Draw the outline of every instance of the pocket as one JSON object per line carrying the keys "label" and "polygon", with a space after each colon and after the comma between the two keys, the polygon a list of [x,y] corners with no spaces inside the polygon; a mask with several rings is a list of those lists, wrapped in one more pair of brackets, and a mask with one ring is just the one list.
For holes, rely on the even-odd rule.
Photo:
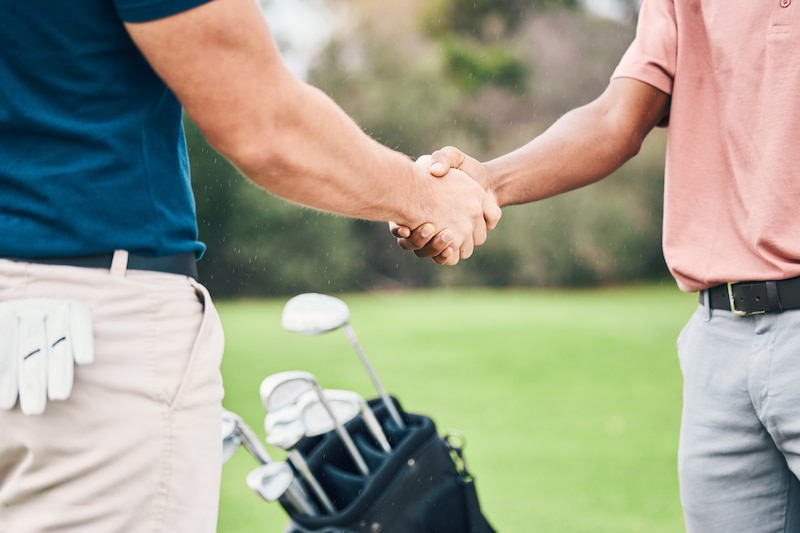
{"label": "pocket", "polygon": [[194,280],[190,281],[201,309],[200,323],[191,346],[191,351],[182,376],[174,395],[168,403],[172,409],[180,409],[211,404],[221,404],[223,393],[222,379],[220,371],[220,367],[224,348],[224,337],[221,320],[206,288]]}
{"label": "pocket", "polygon": [[704,306],[698,306],[698,307],[683,327],[679,334],[676,342],[677,348],[677,353],[679,364],[682,374],[684,374],[686,352],[685,348],[694,327],[695,321],[702,320],[701,315],[708,313]]}

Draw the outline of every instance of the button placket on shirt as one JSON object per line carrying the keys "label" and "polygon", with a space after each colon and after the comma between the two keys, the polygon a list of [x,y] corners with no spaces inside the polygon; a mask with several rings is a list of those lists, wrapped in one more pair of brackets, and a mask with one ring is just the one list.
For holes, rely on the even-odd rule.
{"label": "button placket on shirt", "polygon": [[775,37],[786,36],[791,33],[793,13],[794,9],[786,9],[792,6],[793,0],[775,0],[772,17],[771,16],[769,35]]}

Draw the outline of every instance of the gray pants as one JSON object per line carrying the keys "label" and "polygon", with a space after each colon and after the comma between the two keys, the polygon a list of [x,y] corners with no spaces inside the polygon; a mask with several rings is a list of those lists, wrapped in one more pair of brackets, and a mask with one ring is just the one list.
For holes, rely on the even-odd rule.
{"label": "gray pants", "polygon": [[738,318],[728,311],[712,310],[701,304],[680,335],[678,342],[680,363],[684,378],[684,402],[678,459],[682,501],[687,529],[691,533],[777,533],[800,532],[800,484],[797,477],[800,472],[800,310]]}

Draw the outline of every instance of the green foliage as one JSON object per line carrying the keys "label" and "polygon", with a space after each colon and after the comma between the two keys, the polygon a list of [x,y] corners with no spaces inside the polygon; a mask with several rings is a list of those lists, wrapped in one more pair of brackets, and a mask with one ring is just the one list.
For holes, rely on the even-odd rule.
{"label": "green foliage", "polygon": [[532,6],[533,2],[529,0],[434,0],[429,2],[423,14],[421,24],[424,31],[431,36],[436,36],[446,34],[455,34],[470,35],[477,38],[482,38],[487,33],[496,34],[497,24],[501,25],[500,31],[506,31],[517,27],[524,12]]}
{"label": "green foliage", "polygon": [[435,38],[447,34],[467,35],[480,39],[495,39],[502,35],[508,34],[518,29],[527,14],[554,7],[576,9],[579,5],[578,0],[433,0],[428,2],[421,16],[421,27],[430,36]]}
{"label": "green foliage", "polygon": [[527,69],[523,62],[504,46],[497,45],[489,46],[481,46],[474,42],[454,36],[440,39],[441,50],[444,58],[446,75],[462,92],[473,93],[482,87],[490,84],[517,92],[524,92],[526,85]]}
{"label": "green foliage", "polygon": [[[675,463],[681,404],[681,378],[675,351],[675,338],[696,305],[696,296],[680,293],[672,282],[664,285],[593,291],[429,291],[343,295],[351,311],[351,322],[382,383],[409,411],[431,415],[440,431],[459,430],[467,437],[466,458],[473,474],[484,511],[494,527],[502,533],[672,533],[683,530]],[[285,299],[221,304],[219,308],[228,341],[222,370],[226,391],[224,405],[242,416],[262,438],[264,413],[257,396],[259,384],[266,375],[285,370],[305,370],[317,375],[324,387],[355,390],[369,399],[377,394],[341,330],[312,338],[281,330],[280,315]],[[243,480],[256,463],[242,450],[224,467],[219,533],[281,533],[288,520],[277,505],[263,502],[249,490]],[[276,460],[285,456],[278,450],[269,449]]]}
{"label": "green foliage", "polygon": [[360,40],[354,41],[336,40],[329,46],[318,65],[310,74],[310,83],[321,88],[354,117],[356,121],[366,132],[386,145],[399,151],[414,156],[428,153],[442,135],[469,135],[473,124],[461,123],[459,109],[463,104],[463,96],[442,81],[441,72],[433,50],[429,49],[410,54],[393,39],[382,36],[373,27],[359,27]]}

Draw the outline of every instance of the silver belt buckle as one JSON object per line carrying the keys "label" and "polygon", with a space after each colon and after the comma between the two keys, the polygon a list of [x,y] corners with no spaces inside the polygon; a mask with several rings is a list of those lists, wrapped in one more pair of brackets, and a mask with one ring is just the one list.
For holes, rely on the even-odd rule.
{"label": "silver belt buckle", "polygon": [[738,283],[732,282],[727,282],[727,288],[730,306],[731,311],[734,316],[741,317],[749,316],[759,314],[764,314],[766,311],[761,311],[749,312],[737,309],[734,295],[733,290],[733,286]]}

